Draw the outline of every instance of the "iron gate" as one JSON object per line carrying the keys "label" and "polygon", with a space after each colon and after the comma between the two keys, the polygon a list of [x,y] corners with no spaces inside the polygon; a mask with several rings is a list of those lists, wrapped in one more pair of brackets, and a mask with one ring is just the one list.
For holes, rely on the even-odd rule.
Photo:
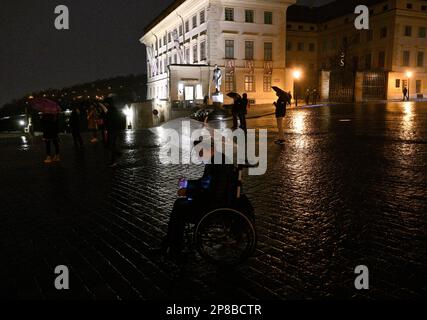
{"label": "iron gate", "polygon": [[363,100],[385,100],[386,98],[387,76],[387,72],[365,72],[363,78],[363,85],[362,90]]}
{"label": "iron gate", "polygon": [[355,74],[351,71],[342,69],[344,70],[337,70],[331,71],[330,76],[330,86],[329,97],[330,101],[337,102],[354,102],[355,78]]}

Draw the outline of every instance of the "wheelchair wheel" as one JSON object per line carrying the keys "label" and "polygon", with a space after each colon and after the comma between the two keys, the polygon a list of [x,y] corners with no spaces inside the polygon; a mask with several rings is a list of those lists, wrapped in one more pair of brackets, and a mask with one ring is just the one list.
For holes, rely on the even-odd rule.
{"label": "wheelchair wheel", "polygon": [[230,266],[237,265],[243,262],[252,255],[255,249],[256,241],[256,232],[252,223],[245,215],[240,212],[233,209],[217,209],[205,215],[197,225],[194,234],[194,242],[200,255],[210,263],[220,266]]}

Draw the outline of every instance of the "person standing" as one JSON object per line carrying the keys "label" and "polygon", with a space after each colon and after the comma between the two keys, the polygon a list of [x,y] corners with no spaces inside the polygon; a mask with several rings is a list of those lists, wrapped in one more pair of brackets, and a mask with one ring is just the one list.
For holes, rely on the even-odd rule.
{"label": "person standing", "polygon": [[110,167],[113,168],[117,166],[117,158],[120,154],[117,148],[117,141],[119,134],[122,129],[122,126],[120,114],[118,110],[113,103],[112,99],[108,99],[106,102],[107,106],[106,117],[107,143],[108,148],[110,149]]}
{"label": "person standing", "polygon": [[[46,158],[44,162],[46,164],[50,164],[54,162],[60,162],[59,136],[58,137],[59,129],[58,118],[57,114],[52,114],[44,113],[41,120],[43,133],[43,138],[45,142],[46,150]],[[51,148],[51,144],[53,144],[55,149],[55,154],[56,155],[52,156]]]}
{"label": "person standing", "polygon": [[81,136],[80,119],[81,116],[80,111],[78,107],[74,106],[70,117],[70,125],[74,143],[75,147],[83,147],[83,140]]}
{"label": "person standing", "polygon": [[313,104],[316,105],[317,103],[318,97],[318,93],[316,88],[314,88],[312,92],[313,100]]}
{"label": "person standing", "polygon": [[286,98],[283,94],[277,93],[278,99],[274,104],[276,109],[275,114],[277,122],[278,132],[278,139],[274,141],[278,144],[283,144],[285,140],[284,135],[283,123],[286,113],[286,104],[287,106]]}
{"label": "person standing", "polygon": [[310,98],[311,92],[310,88],[307,88],[305,96],[305,100],[307,106],[308,105],[310,104]]}
{"label": "person standing", "polygon": [[238,120],[239,114],[241,107],[241,100],[240,96],[236,96],[232,99],[234,99],[234,102],[232,108],[233,126],[232,130],[233,129],[234,130],[238,128]]}
{"label": "person standing", "polygon": [[405,101],[407,99],[409,102],[408,94],[408,90],[406,86],[403,88],[402,94],[403,92],[403,101]]}
{"label": "person standing", "polygon": [[245,93],[244,92],[241,102],[241,106],[239,112],[240,128],[242,129],[246,132],[247,130],[246,117],[248,110],[249,107],[250,109],[250,105],[247,94]]}
{"label": "person standing", "polygon": [[92,138],[90,142],[92,143],[96,143],[98,142],[97,133],[97,111],[94,105],[90,105],[89,109],[87,112],[88,129],[92,132]]}

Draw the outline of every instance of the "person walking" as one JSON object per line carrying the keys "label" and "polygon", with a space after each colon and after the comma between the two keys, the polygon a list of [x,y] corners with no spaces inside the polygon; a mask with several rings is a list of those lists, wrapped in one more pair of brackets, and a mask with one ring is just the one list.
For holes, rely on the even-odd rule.
{"label": "person walking", "polygon": [[79,108],[76,106],[74,106],[70,117],[70,126],[74,143],[75,147],[83,147],[83,140],[81,136],[81,129],[80,125],[81,119],[81,114]]}
{"label": "person walking", "polygon": [[96,109],[94,105],[90,105],[88,112],[87,110],[87,114],[88,128],[90,132],[91,130],[92,136],[91,143],[96,143],[98,142],[97,133],[97,113]]}
{"label": "person walking", "polygon": [[106,119],[107,141],[107,145],[110,150],[110,167],[113,168],[117,166],[117,157],[121,154],[117,148],[117,141],[119,134],[122,129],[122,126],[120,114],[118,110],[115,106],[112,99],[106,99],[107,108],[106,113]]}
{"label": "person walking", "polygon": [[[60,154],[59,139],[58,132],[59,134],[58,114],[53,114],[43,113],[41,121],[42,125],[43,134],[43,138],[45,142],[46,150],[46,158],[44,161],[45,164],[50,164],[54,162],[60,162]],[[55,149],[55,154],[53,157],[51,150],[51,144],[53,144]]]}
{"label": "person walking", "polygon": [[244,93],[242,97],[241,104],[239,111],[239,114],[238,114],[240,122],[240,128],[244,130],[246,132],[247,130],[246,117],[249,107],[250,109],[250,105],[247,94],[248,93]]}
{"label": "person walking", "polygon": [[405,101],[407,99],[409,102],[408,91],[408,90],[406,86],[403,88],[402,94],[403,92],[403,101]]}
{"label": "person walking", "polygon": [[278,144],[283,144],[285,140],[284,136],[283,121],[285,117],[286,113],[286,104],[287,106],[286,98],[283,94],[277,93],[278,99],[274,104],[276,109],[275,114],[277,122],[278,132],[278,139],[274,141]]}
{"label": "person walking", "polygon": [[308,105],[310,104],[310,98],[311,92],[310,88],[307,88],[305,96],[305,100],[307,106]]}

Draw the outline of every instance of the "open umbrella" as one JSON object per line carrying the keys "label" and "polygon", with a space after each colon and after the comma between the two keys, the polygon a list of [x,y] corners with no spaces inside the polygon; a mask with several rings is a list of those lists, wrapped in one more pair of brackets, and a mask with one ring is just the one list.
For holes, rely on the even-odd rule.
{"label": "open umbrella", "polygon": [[61,110],[57,103],[49,99],[43,98],[37,98],[31,101],[31,103],[34,109],[40,112],[50,114],[58,114]]}
{"label": "open umbrella", "polygon": [[239,94],[235,92],[229,92],[231,93],[227,93],[227,96],[234,99],[236,98],[237,99],[241,99],[241,98],[240,94]]}
{"label": "open umbrella", "polygon": [[286,96],[288,95],[287,92],[286,92],[280,88],[276,86],[272,86],[272,88],[274,91],[280,95],[286,95]]}

